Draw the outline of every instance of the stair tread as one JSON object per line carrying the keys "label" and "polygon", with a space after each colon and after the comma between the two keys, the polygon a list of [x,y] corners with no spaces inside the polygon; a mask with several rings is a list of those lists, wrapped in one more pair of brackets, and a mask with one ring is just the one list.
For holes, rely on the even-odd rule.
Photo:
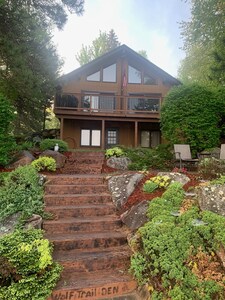
{"label": "stair tread", "polygon": [[56,234],[58,233],[52,234],[45,234],[45,237],[49,239],[49,240],[60,241],[68,241],[82,239],[86,239],[105,238],[117,238],[126,237],[127,235],[127,234],[124,230],[118,229],[120,230],[114,230],[113,232],[109,231],[93,232],[74,233]]}
{"label": "stair tread", "polygon": [[47,194],[46,192],[45,197],[81,197],[79,196],[86,197],[91,197],[95,196],[93,197],[104,196],[110,196],[112,195],[108,192],[106,191],[104,192],[99,192],[96,196],[96,193],[79,194],[75,193],[77,194]]}
{"label": "stair tread", "polygon": [[106,215],[101,216],[89,216],[85,218],[84,217],[78,218],[77,217],[75,218],[70,217],[62,219],[63,218],[56,220],[48,220],[44,221],[44,224],[49,224],[70,223],[74,223],[78,222],[79,223],[94,222],[98,222],[109,221],[107,222],[114,221],[118,221],[120,220],[119,216],[111,215]]}
{"label": "stair tread", "polygon": [[62,209],[75,209],[96,208],[111,208],[115,207],[114,204],[109,202],[110,203],[97,203],[85,204],[69,205],[47,205],[46,208],[51,208],[51,210],[57,209],[55,210]]}

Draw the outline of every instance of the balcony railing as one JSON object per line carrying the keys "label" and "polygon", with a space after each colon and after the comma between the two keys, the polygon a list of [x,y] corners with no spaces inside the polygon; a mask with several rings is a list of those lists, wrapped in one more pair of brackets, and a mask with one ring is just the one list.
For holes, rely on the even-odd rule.
{"label": "balcony railing", "polygon": [[83,115],[90,114],[105,115],[134,116],[134,115],[138,116],[159,118],[159,114],[161,103],[161,98],[153,96],[154,97],[146,96],[116,96],[112,94],[107,94],[93,93],[91,94],[67,94],[57,95],[55,99],[55,112],[63,114],[76,114]]}

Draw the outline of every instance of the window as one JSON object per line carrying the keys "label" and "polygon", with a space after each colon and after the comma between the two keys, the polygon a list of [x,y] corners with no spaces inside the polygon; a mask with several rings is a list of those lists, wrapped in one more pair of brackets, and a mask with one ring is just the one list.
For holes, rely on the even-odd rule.
{"label": "window", "polygon": [[149,111],[159,111],[159,99],[155,98],[151,98],[133,97],[128,99],[128,109],[131,110]]}
{"label": "window", "polygon": [[114,65],[111,65],[103,69],[103,82],[116,82],[116,64],[112,64]]}
{"label": "window", "polygon": [[100,71],[96,72],[92,74],[91,73],[88,77],[87,75],[87,80],[90,81],[100,81]]}
{"label": "window", "polygon": [[141,83],[141,72],[138,70],[130,66],[128,66],[128,83],[135,83],[137,84]]}
{"label": "window", "polygon": [[100,130],[82,129],[81,132],[81,146],[100,146],[101,144],[101,132]]}
{"label": "window", "polygon": [[93,94],[89,94],[82,97],[82,108],[87,109],[88,108],[95,112],[99,111],[114,110],[115,108],[115,98],[114,94],[108,93],[104,94],[98,93],[94,93],[93,91]]}
{"label": "window", "polygon": [[142,131],[141,132],[141,147],[147,148],[152,147],[152,148],[158,146],[160,143],[160,132],[158,131],[154,131],[144,130]]}
{"label": "window", "polygon": [[156,85],[157,84],[156,79],[148,75],[144,74],[143,81],[144,85]]}

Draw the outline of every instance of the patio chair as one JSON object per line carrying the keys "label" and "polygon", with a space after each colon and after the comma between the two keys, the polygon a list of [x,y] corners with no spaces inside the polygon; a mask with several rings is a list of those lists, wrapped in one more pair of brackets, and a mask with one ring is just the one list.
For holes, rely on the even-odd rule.
{"label": "patio chair", "polygon": [[192,158],[190,149],[190,145],[188,144],[174,144],[174,148],[175,158],[179,163],[179,167],[180,169],[188,165],[192,165],[192,166],[197,164],[199,160],[198,158],[194,159]]}
{"label": "patio chair", "polygon": [[221,144],[220,153],[220,157],[219,158],[223,160],[225,160],[225,144]]}

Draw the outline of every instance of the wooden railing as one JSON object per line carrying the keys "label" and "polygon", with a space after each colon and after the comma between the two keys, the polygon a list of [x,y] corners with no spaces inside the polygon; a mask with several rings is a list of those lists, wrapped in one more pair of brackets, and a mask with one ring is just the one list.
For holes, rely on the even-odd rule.
{"label": "wooden railing", "polygon": [[136,95],[128,96],[116,96],[112,94],[93,93],[89,94],[85,93],[86,94],[67,94],[57,95],[55,98],[55,102],[54,107],[55,113],[63,114],[86,115],[98,115],[134,117],[150,117],[159,118],[159,113],[161,105],[161,97]]}

